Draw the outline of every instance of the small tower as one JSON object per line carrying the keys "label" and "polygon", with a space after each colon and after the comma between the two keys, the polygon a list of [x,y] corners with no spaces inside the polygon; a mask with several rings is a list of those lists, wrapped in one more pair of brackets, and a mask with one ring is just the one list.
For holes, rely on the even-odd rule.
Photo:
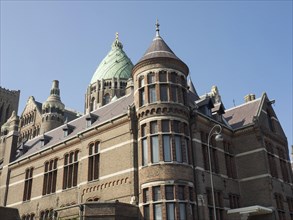
{"label": "small tower", "polygon": [[50,95],[47,99],[42,105],[42,118],[41,131],[40,133],[42,134],[55,128],[63,124],[64,122],[64,109],[65,107],[60,98],[59,80],[54,80],[52,86],[50,93]]}
{"label": "small tower", "polygon": [[[189,70],[186,64],[178,58],[161,37],[159,31],[159,25],[157,21],[156,28],[156,35],[147,51],[134,67],[132,72],[134,85],[134,100],[138,123],[138,161],[139,191],[141,208],[141,212],[144,217],[150,216],[150,219],[157,217],[161,219],[191,219],[184,217],[193,215],[187,208],[193,202],[189,200],[194,195],[193,172],[191,165],[191,153],[189,129],[189,109],[187,103],[187,94],[188,90],[187,81]],[[150,205],[147,201],[156,201],[156,203]],[[174,212],[175,207],[180,207],[179,211]],[[183,203],[175,202],[183,199]],[[191,194],[190,198],[184,195]]]}

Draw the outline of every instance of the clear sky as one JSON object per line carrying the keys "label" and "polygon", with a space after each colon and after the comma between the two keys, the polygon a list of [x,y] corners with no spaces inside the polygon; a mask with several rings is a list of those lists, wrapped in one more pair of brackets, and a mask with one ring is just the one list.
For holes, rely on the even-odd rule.
{"label": "clear sky", "polygon": [[160,1],[146,1],[142,2],[126,1],[1,1],[1,87],[9,89],[21,90],[19,113],[21,113],[29,96],[34,96],[37,101],[43,102],[48,97],[52,81],[56,79],[60,81],[61,94],[63,103],[68,107],[83,112],[84,108],[84,94],[94,72],[98,65],[108,52],[117,32],[126,52],[134,64],[138,61],[150,44],[155,34],[155,21],[158,17],[160,24],[160,34],[175,53],[179,57],[189,66],[190,74],[199,96],[209,92],[213,85],[217,85],[226,109],[244,102],[243,97],[250,93],[254,93],[258,99],[265,91],[271,99],[275,99],[274,108],[288,139],[289,146],[293,145],[292,136],[292,89],[293,85],[292,74],[292,1]]}

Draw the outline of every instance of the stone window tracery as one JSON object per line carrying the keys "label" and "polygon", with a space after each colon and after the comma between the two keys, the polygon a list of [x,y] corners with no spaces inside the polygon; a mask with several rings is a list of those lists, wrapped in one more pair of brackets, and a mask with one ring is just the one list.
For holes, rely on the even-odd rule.
{"label": "stone window tracery", "polygon": [[63,184],[63,189],[65,189],[73,187],[77,185],[78,167],[78,156],[79,152],[77,149],[76,151],[65,154],[64,159],[64,165]]}
{"label": "stone window tracery", "polygon": [[225,160],[227,172],[227,176],[231,178],[236,179],[237,177],[236,169],[235,158],[232,149],[232,145],[228,142],[223,141],[224,146]]}
{"label": "stone window tracery", "polygon": [[[143,215],[144,219],[164,219],[171,220],[178,219],[183,220],[187,219],[187,215],[192,216],[194,207],[194,202],[185,196],[193,193],[193,187],[188,187],[185,185],[180,185],[164,184],[162,185],[156,185],[151,187],[143,188],[142,191],[143,211]],[[154,210],[151,213],[150,210]]]}
{"label": "stone window tracery", "polygon": [[33,213],[28,214],[22,215],[22,216],[21,220],[34,220],[35,218],[35,214]]}
{"label": "stone window tracery", "polygon": [[[176,120],[160,120],[156,121],[152,121],[148,123],[141,125],[141,127],[142,165],[144,166],[148,164],[148,162],[157,163],[160,161],[170,162],[175,161],[181,163],[188,163],[189,159],[189,148],[188,146],[189,140],[188,132],[187,124]],[[146,128],[148,125],[150,128],[149,135],[146,134]],[[148,152],[152,153],[151,154],[151,161],[149,161]],[[148,148],[148,139],[150,146],[150,151]]]}
{"label": "stone window tracery", "polygon": [[89,146],[89,151],[88,168],[88,181],[90,181],[95,180],[99,178],[99,173],[100,155],[100,142],[98,141],[94,142],[96,143],[91,143]]}
{"label": "stone window tracery", "polygon": [[58,159],[57,158],[49,161],[45,162],[44,174],[43,189],[43,195],[45,195],[53,193],[56,191],[57,175],[57,163]]}
{"label": "stone window tracery", "polygon": [[[221,220],[225,219],[223,217],[224,213],[223,196],[223,192],[215,189],[214,191],[214,195],[216,210],[216,215],[217,219]],[[210,188],[208,188],[206,189],[207,199],[209,214],[209,219],[212,220],[213,218],[214,213],[213,206],[212,192]]]}

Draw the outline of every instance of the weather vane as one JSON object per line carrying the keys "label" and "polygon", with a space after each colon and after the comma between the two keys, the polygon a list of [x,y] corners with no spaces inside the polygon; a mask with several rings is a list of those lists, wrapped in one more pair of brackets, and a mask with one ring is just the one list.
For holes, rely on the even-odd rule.
{"label": "weather vane", "polygon": [[156,22],[156,36],[159,36],[159,27],[160,25],[157,17]]}

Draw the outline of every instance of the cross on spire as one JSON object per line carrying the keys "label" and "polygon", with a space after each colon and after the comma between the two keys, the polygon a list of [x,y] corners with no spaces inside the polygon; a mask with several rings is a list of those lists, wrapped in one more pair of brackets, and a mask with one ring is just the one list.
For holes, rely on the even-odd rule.
{"label": "cross on spire", "polygon": [[157,37],[161,36],[159,34],[159,27],[160,25],[157,17],[156,21],[156,25],[155,23],[156,27],[156,37]]}

